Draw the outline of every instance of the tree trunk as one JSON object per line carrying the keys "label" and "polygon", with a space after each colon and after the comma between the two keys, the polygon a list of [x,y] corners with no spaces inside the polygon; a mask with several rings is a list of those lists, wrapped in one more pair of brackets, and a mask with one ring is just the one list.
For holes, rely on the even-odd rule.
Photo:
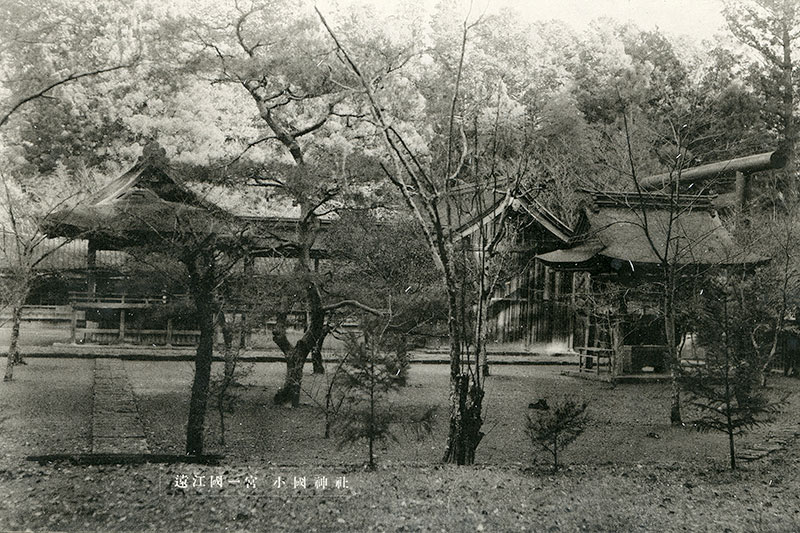
{"label": "tree trunk", "polygon": [[[766,388],[767,384],[767,373],[778,350],[779,340],[784,328],[784,322],[786,313],[789,303],[789,283],[792,271],[791,264],[792,256],[789,243],[786,243],[783,253],[784,258],[782,270],[783,277],[781,287],[781,304],[777,312],[777,318],[769,353],[763,363],[758,365],[756,377],[758,383],[762,388]],[[753,339],[754,348],[758,351],[757,341]]]}
{"label": "tree trunk", "polygon": [[797,179],[795,173],[797,166],[795,161],[796,149],[796,127],[794,115],[795,111],[794,96],[793,65],[791,53],[793,43],[790,33],[792,29],[784,19],[781,38],[783,61],[779,66],[782,71],[782,108],[780,113],[783,123],[783,130],[784,148],[787,161],[784,171],[787,175],[789,194],[792,199],[796,201],[798,197]]}
{"label": "tree trunk", "polygon": [[21,364],[22,360],[19,352],[18,345],[22,308],[22,303],[18,303],[13,306],[12,313],[12,328],[6,368],[4,377],[4,381],[11,381],[13,378],[13,366],[16,364]]}
{"label": "tree trunk", "polygon": [[463,373],[461,367],[461,328],[458,322],[457,293],[452,287],[448,292],[449,312],[448,324],[450,340],[450,397],[451,403],[449,432],[443,461],[460,465],[470,465],[474,463],[476,450],[483,436],[481,431],[482,421],[482,402],[484,393],[478,380],[480,376],[470,373]]}
{"label": "tree trunk", "polygon": [[736,469],[734,434],[734,430],[731,413],[732,413],[732,401],[733,391],[731,391],[729,374],[730,370],[730,362],[728,354],[726,352],[725,371],[725,403],[726,425],[729,446],[730,466],[732,470]]}
{"label": "tree trunk", "polygon": [[204,425],[208,396],[213,352],[214,320],[213,289],[214,270],[213,256],[204,254],[201,258],[203,263],[199,268],[194,257],[186,262],[190,275],[192,295],[194,300],[197,312],[200,332],[200,338],[196,352],[195,365],[195,373],[192,387],[187,427],[186,448],[187,455],[199,455],[203,454]]}
{"label": "tree trunk", "polygon": [[460,374],[451,380],[451,413],[448,439],[443,461],[460,465],[470,465],[474,463],[476,450],[484,434],[480,431],[482,424],[482,408],[483,390],[475,384],[469,374]]}
{"label": "tree trunk", "polygon": [[736,470],[734,435],[734,427],[732,419],[732,393],[730,380],[731,364],[731,349],[729,344],[730,334],[730,323],[728,319],[728,297],[726,294],[723,309],[723,324],[725,336],[724,352],[725,376],[724,374],[725,402],[726,428],[728,436],[730,460],[730,466],[732,470]]}
{"label": "tree trunk", "polygon": [[234,331],[233,330],[234,323],[227,321],[224,311],[219,311],[219,322],[223,338],[223,357],[224,361],[223,384],[224,389],[233,381],[237,357],[233,344]]}
{"label": "tree trunk", "polygon": [[13,361],[15,365],[26,364],[18,347],[21,321],[21,316],[24,303],[24,298],[20,303],[13,308],[12,315],[12,330],[10,342],[10,350],[13,354]]}
{"label": "tree trunk", "polygon": [[[311,297],[308,302],[309,323],[302,339],[292,348],[285,335],[285,320],[282,328],[277,326],[273,334],[273,339],[286,357],[287,369],[284,385],[276,394],[274,398],[275,403],[281,404],[291,400],[293,406],[298,406],[303,367],[309,352],[313,350],[320,338],[324,320],[324,312],[321,307],[318,290],[311,280],[311,252],[320,224],[319,220],[314,211],[314,200],[307,196],[301,195],[297,200],[300,205],[300,216],[297,226],[298,263],[296,270],[305,283],[313,285],[313,290],[316,294],[316,304]],[[286,148],[298,168],[305,168],[304,152],[298,140],[303,134],[294,129],[282,118],[274,112],[275,107],[270,105],[270,97],[264,87],[257,80],[249,79],[242,83],[256,103],[259,114],[273,132],[278,141]],[[324,373],[320,354],[314,353],[314,373]],[[324,125],[324,119],[318,126]]]}
{"label": "tree trunk", "polygon": [[330,410],[330,397],[326,395],[325,425],[324,432],[324,438],[329,440],[330,436],[331,425],[332,421],[331,418],[332,418]]}
{"label": "tree trunk", "polygon": [[22,363],[22,359],[20,354],[18,345],[21,321],[22,308],[23,306],[22,302],[19,302],[13,306],[12,313],[12,327],[9,350],[9,360],[12,365]]}
{"label": "tree trunk", "polygon": [[228,389],[234,383],[235,369],[240,349],[243,343],[241,335],[239,341],[239,346],[235,350],[233,344],[235,316],[234,313],[232,322],[228,322],[224,311],[218,310],[218,323],[221,329],[223,340],[223,358],[224,364],[222,381],[217,392],[217,408],[220,424],[220,435],[219,444],[224,446],[226,429],[225,422],[225,400]]}
{"label": "tree trunk", "polygon": [[317,374],[321,375],[325,374],[325,368],[323,363],[322,354],[322,346],[326,335],[326,331],[323,331],[318,340],[315,344],[312,350],[312,354],[313,374]]}
{"label": "tree trunk", "polygon": [[734,436],[733,430],[732,429],[728,431],[729,442],[730,464],[730,469],[735,470],[737,466],[736,463]]}
{"label": "tree trunk", "polygon": [[300,403],[300,395],[302,384],[303,367],[309,351],[301,348],[295,347],[287,358],[287,370],[284,384],[281,389],[277,392],[274,398],[276,404],[282,404],[290,400],[292,407],[299,407]]}
{"label": "tree trunk", "polygon": [[447,239],[443,232],[443,227],[437,227],[438,256],[448,294],[448,332],[450,343],[450,419],[449,430],[443,462],[461,465],[470,465],[474,463],[476,450],[484,434],[481,432],[482,422],[482,402],[484,395],[480,375],[480,361],[476,358],[474,372],[469,367],[465,373],[462,362],[462,345],[464,330],[459,320],[462,315],[459,306],[459,275],[450,259],[453,255],[452,242]]}
{"label": "tree trunk", "polygon": [[[367,349],[370,350],[370,365],[369,382],[370,386],[369,393],[369,438],[369,468],[373,471],[375,467],[374,458],[375,422],[375,367],[375,354],[374,350],[368,347]],[[365,336],[365,343],[366,341],[366,334]]]}
{"label": "tree trunk", "polygon": [[479,299],[475,325],[476,333],[476,357],[481,369],[482,374],[485,378],[490,375],[490,369],[488,359],[488,352],[486,347],[488,335],[486,320],[489,298],[492,295],[485,290],[484,272],[480,272],[479,289]]}
{"label": "tree trunk", "polygon": [[274,400],[275,404],[283,404],[290,401],[293,407],[299,407],[304,364],[309,354],[322,336],[324,328],[324,311],[322,307],[318,288],[314,282],[308,279],[306,283],[307,300],[309,305],[309,324],[303,336],[293,347],[286,337],[287,304],[288,300],[284,299],[283,307],[279,313],[275,329],[273,331],[273,339],[282,351],[286,357],[287,370],[283,386],[275,393]]}
{"label": "tree trunk", "polygon": [[[670,371],[671,395],[670,421],[673,426],[678,426],[682,425],[679,376],[680,370],[680,358],[677,350],[675,316],[674,297],[674,283],[667,283],[667,287],[665,292],[664,311],[665,337],[666,337],[668,362]],[[673,265],[668,265],[664,268],[671,269]],[[674,275],[670,272],[668,276]]]}

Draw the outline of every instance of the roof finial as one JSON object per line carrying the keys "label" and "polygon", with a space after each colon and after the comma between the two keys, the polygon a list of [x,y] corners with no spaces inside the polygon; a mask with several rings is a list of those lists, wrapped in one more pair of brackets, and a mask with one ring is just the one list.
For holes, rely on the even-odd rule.
{"label": "roof finial", "polygon": [[153,139],[148,141],[143,148],[141,158],[140,156],[140,161],[149,163],[156,166],[168,166],[168,160],[165,149],[159,144],[157,140]]}

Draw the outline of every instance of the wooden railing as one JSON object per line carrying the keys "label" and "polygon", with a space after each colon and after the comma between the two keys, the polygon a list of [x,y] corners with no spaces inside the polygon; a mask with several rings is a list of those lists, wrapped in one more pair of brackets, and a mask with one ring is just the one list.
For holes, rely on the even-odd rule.
{"label": "wooden railing", "polygon": [[601,367],[605,366],[605,370],[609,373],[612,373],[612,364],[613,350],[608,348],[590,347],[576,347],[579,354],[579,372],[595,372],[599,375],[601,371]]}
{"label": "wooden railing", "polygon": [[185,294],[168,294],[149,296],[133,296],[125,294],[93,294],[85,292],[69,292],[69,299],[72,304],[94,304],[98,306],[102,306],[106,304],[117,306],[121,304],[142,305],[146,306],[170,303],[170,302],[186,300],[189,296]]}
{"label": "wooden railing", "polygon": [[84,342],[100,344],[115,344],[128,343],[148,345],[177,346],[192,346],[198,343],[200,334],[199,330],[145,329],[138,330],[126,329],[122,333],[117,329],[85,328],[75,328],[74,332],[76,339]]}

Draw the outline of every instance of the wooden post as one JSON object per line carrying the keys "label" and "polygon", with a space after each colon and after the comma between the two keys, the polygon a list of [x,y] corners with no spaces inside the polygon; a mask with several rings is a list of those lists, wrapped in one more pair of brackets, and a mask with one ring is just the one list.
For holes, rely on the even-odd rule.
{"label": "wooden post", "polygon": [[609,361],[609,373],[611,374],[612,380],[622,373],[623,356],[622,351],[622,328],[619,317],[615,317],[612,323],[610,334],[611,348],[611,358]]}
{"label": "wooden post", "polygon": [[518,278],[515,276],[510,279],[510,291],[509,295],[510,299],[510,339],[513,343],[518,340],[517,338],[519,317],[519,313],[518,286]]}
{"label": "wooden post", "polygon": [[167,321],[166,338],[166,344],[167,348],[172,346],[173,334],[173,323],[171,318],[170,317]]}
{"label": "wooden post", "polygon": [[550,320],[552,325],[551,342],[557,342],[559,333],[558,328],[560,324],[559,308],[561,300],[561,279],[562,273],[557,270],[553,270],[553,281],[552,308]]}
{"label": "wooden post", "polygon": [[736,207],[742,211],[746,211],[750,195],[750,186],[751,178],[750,174],[741,172],[736,172],[735,185]]}
{"label": "wooden post", "polygon": [[122,308],[124,309],[120,309],[119,332],[119,341],[120,343],[124,342],[125,330],[126,309]]}
{"label": "wooden post", "polygon": [[70,344],[76,344],[77,338],[77,311],[74,306],[71,306],[71,325]]}
{"label": "wooden post", "polygon": [[572,272],[570,275],[570,296],[569,319],[568,349],[574,349],[575,316],[576,302],[575,292],[576,290],[576,273]]}
{"label": "wooden post", "polygon": [[96,277],[96,267],[97,249],[94,241],[90,239],[87,245],[87,294],[91,301],[96,297],[97,282]]}
{"label": "wooden post", "polygon": [[532,313],[532,288],[533,278],[532,269],[529,265],[525,270],[525,285],[524,289],[525,307],[524,325],[525,331],[525,345],[526,347],[531,345],[533,340],[533,329],[531,321]]}
{"label": "wooden post", "polygon": [[591,340],[590,336],[591,332],[591,314],[588,314],[585,320],[584,341],[584,346],[588,348],[590,345]]}
{"label": "wooden post", "polygon": [[596,373],[599,377],[600,373],[601,350],[603,349],[601,347],[596,353],[595,351],[596,357],[596,362],[595,360],[596,369]]}

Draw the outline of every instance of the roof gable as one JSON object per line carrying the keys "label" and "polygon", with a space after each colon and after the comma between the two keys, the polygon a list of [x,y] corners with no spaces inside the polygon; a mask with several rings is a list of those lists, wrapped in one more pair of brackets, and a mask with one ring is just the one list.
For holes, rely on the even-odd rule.
{"label": "roof gable", "polygon": [[480,213],[459,227],[456,232],[459,237],[467,237],[479,229],[482,224],[498,219],[509,209],[529,217],[559,241],[566,243],[570,242],[574,235],[573,229],[563,222],[529,193],[514,195],[510,190],[498,190],[494,192],[502,193],[502,197]]}

